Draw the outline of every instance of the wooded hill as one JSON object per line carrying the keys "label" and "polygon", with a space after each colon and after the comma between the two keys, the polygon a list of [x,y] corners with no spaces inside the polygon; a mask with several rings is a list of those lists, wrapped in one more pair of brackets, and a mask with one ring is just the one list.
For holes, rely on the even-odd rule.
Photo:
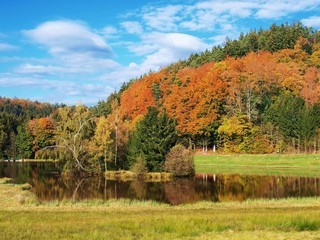
{"label": "wooded hill", "polygon": [[[80,151],[75,155],[80,157],[77,161],[84,164],[89,162],[101,169],[101,163],[111,162],[111,167],[124,168],[130,165],[130,161],[142,155],[149,161],[147,155],[158,156],[153,159],[161,159],[175,143],[180,143],[187,147],[216,150],[222,152],[249,153],[296,152],[317,152],[320,146],[320,33],[298,23],[290,25],[273,25],[267,30],[252,31],[246,34],[241,34],[238,40],[227,40],[223,46],[218,46],[204,52],[192,55],[187,59],[167,66],[156,72],[150,72],[139,78],[124,84],[119,91],[112,94],[106,100],[102,100],[95,106],[90,108],[83,106],[72,107],[35,103],[29,101],[16,99],[0,99],[0,140],[1,158],[22,157],[53,157],[47,154],[40,154],[41,150],[52,145],[63,146],[67,150],[71,145]],[[56,158],[68,159],[74,152],[54,152]],[[175,136],[171,136],[168,143],[163,135],[169,129],[175,129]],[[143,150],[146,152],[134,152],[133,149]],[[161,168],[155,163],[152,168]],[[152,148],[153,153],[147,153]]]}
{"label": "wooded hill", "polygon": [[148,106],[154,106],[166,110],[170,117],[176,119],[180,140],[187,145],[191,143],[198,147],[217,146],[220,151],[229,152],[261,153],[272,152],[317,150],[319,142],[320,112],[319,106],[320,86],[319,80],[320,74],[320,34],[299,24],[273,26],[268,30],[253,31],[245,35],[241,35],[238,40],[227,40],[224,47],[215,47],[210,51],[192,55],[189,59],[170,65],[157,72],[151,72],[131,84],[129,88],[121,94],[121,112],[123,117],[135,122],[146,114]]}

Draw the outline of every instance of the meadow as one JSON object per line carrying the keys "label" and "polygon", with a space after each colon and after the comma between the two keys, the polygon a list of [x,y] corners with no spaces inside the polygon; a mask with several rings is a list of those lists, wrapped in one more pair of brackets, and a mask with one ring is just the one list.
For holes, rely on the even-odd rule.
{"label": "meadow", "polygon": [[320,198],[311,198],[271,200],[262,200],[239,202],[218,203],[200,202],[195,204],[174,206],[147,201],[143,202],[126,200],[94,201],[73,202],[69,201],[61,202],[49,202],[40,204],[35,197],[28,189],[28,185],[13,185],[4,179],[0,179],[0,239],[86,239],[319,239],[320,233]]}
{"label": "meadow", "polygon": [[229,174],[233,173],[253,175],[270,175],[293,176],[320,177],[320,154],[277,154],[255,155],[233,155],[211,154],[203,154],[199,153],[195,155],[195,165],[197,173],[214,173]]}

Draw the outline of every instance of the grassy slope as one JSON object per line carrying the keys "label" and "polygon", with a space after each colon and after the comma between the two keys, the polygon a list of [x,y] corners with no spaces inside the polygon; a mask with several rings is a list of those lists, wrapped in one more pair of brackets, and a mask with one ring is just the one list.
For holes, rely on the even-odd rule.
{"label": "grassy slope", "polygon": [[262,200],[240,203],[210,203],[204,202],[190,205],[178,206],[172,206],[150,202],[115,201],[101,202],[85,202],[74,204],[69,202],[61,204],[51,203],[40,206],[29,191],[22,191],[20,186],[0,184],[0,239],[135,239],[319,239],[320,233],[320,202],[318,198],[302,199],[289,199],[277,201],[266,201]]}
{"label": "grassy slope", "polygon": [[197,154],[195,157],[196,172],[201,173],[237,173],[244,174],[267,175],[301,176],[320,177],[320,155],[245,155],[205,155]]}

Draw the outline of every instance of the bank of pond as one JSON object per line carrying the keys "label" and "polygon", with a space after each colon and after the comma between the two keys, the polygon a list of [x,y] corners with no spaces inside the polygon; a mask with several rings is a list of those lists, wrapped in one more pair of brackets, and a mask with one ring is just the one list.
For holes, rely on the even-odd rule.
{"label": "bank of pond", "polygon": [[40,202],[51,201],[61,201],[70,200],[74,201],[97,200],[124,199],[141,200],[145,201],[150,200],[175,205],[180,204],[193,203],[201,201],[221,202],[234,201],[244,201],[250,199],[276,199],[292,197],[311,197],[320,196],[320,178],[316,177],[272,176],[231,174],[197,174],[191,178],[173,178],[169,181],[146,181],[140,178],[136,178],[132,180],[110,180],[103,176],[96,176],[92,177],[82,176],[65,176],[60,174],[55,163],[32,162],[26,163],[10,163],[0,162],[0,178],[5,177],[13,179],[13,182],[18,184],[29,183],[32,187],[32,191],[38,198]]}

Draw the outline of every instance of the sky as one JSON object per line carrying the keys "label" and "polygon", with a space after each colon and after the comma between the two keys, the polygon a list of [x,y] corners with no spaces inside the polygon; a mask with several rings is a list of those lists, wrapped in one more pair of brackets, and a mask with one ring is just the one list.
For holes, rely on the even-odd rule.
{"label": "sky", "polygon": [[201,1],[187,0],[181,1],[173,0],[169,1],[123,0],[112,1],[102,0],[2,0],[0,4],[0,97],[21,98],[43,102],[71,104],[81,103],[90,106],[95,105],[100,100],[106,100],[109,94],[118,90],[123,83],[182,59],[186,59],[190,54],[201,52],[207,49],[211,50],[213,46],[222,45],[227,38],[236,40],[241,32],[246,33],[253,29],[267,29],[273,24],[292,23],[300,21],[306,26],[320,30],[320,0],[207,0]]}

